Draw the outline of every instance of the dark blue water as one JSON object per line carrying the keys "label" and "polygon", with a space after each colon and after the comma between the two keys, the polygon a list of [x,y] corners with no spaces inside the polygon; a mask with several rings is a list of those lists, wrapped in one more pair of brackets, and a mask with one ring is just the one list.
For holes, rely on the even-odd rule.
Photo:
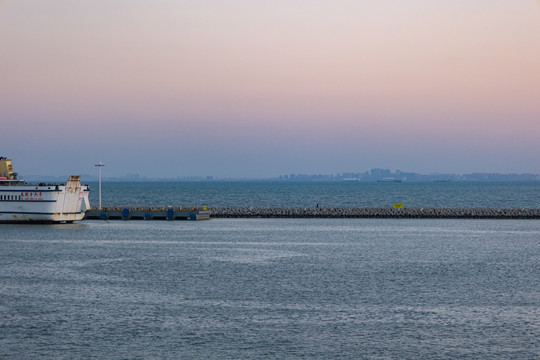
{"label": "dark blue water", "polygon": [[456,359],[539,359],[540,351],[540,220],[528,220],[278,219],[217,219],[201,222],[163,221],[88,221],[71,225],[40,226],[2,225],[0,229],[0,359],[163,359],[167,358],[220,359],[296,358],[319,359]]}
{"label": "dark blue water", "polygon": [[[102,200],[104,206],[199,206],[203,205],[214,206],[297,206],[308,207],[316,205],[334,207],[388,207],[395,203],[401,203],[407,207],[494,208],[538,208],[540,204],[540,182],[532,183],[470,183],[460,182],[438,183],[285,183],[254,182],[232,183],[220,182],[181,183],[158,183],[154,182],[126,183],[103,183]],[[94,206],[98,204],[98,183],[91,183],[90,203]]]}

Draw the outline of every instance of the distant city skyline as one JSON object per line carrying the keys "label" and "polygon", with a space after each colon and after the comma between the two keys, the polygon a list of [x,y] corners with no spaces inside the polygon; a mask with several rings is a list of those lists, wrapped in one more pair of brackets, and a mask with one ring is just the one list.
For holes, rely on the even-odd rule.
{"label": "distant city skyline", "polygon": [[[480,181],[523,182],[540,182],[540,174],[523,173],[519,174],[485,173],[454,174],[446,173],[438,173],[424,174],[411,171],[405,171],[377,168],[364,171],[321,174],[308,174],[296,173],[286,174],[265,178],[222,178],[211,175],[203,176],[197,175],[177,177],[152,177],[146,176],[136,173],[126,174],[123,176],[107,176],[103,177],[104,181],[144,182],[153,181],[192,182],[233,181],[262,181],[285,182],[336,182],[357,181],[361,182],[390,181],[424,182],[428,181]],[[26,175],[22,174],[22,178],[28,181],[40,181],[63,182],[67,178],[67,174],[58,176],[40,175]],[[82,181],[97,181],[99,177],[94,174],[83,174]]]}
{"label": "distant city skyline", "polygon": [[421,173],[540,173],[540,100],[540,4],[539,0],[455,1],[411,0],[327,0],[197,2],[121,0],[103,2],[86,0],[5,0],[0,2],[0,134],[0,155],[13,159],[15,170],[25,174],[93,174],[95,163],[104,162],[103,176],[118,177],[135,172],[147,177],[214,176],[220,178],[267,178],[289,173],[322,174],[375,168],[412,169]]}

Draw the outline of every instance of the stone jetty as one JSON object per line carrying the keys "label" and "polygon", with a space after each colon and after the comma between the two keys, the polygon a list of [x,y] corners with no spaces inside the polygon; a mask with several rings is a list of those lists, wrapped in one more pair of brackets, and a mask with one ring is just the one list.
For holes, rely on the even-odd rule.
{"label": "stone jetty", "polygon": [[212,218],[405,218],[448,219],[540,219],[540,208],[514,208],[510,209],[488,208],[369,208],[365,207],[361,208],[345,207],[209,207]]}
{"label": "stone jetty", "polygon": [[85,219],[119,220],[206,220],[210,218],[210,211],[208,211],[206,207],[104,207],[101,209],[92,209],[86,212]]}
{"label": "stone jetty", "polygon": [[123,220],[203,220],[213,218],[378,218],[457,219],[540,219],[540,208],[514,208],[510,209],[494,208],[397,208],[385,207],[381,208],[363,207],[251,207],[244,207],[103,207],[102,210],[92,209],[86,213],[86,219]]}

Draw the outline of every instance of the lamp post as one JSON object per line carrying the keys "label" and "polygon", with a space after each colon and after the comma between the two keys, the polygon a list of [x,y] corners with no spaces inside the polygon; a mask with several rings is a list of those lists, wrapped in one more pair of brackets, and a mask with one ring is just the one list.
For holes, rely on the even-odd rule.
{"label": "lamp post", "polygon": [[105,166],[102,162],[97,163],[99,164],[93,165],[99,168],[99,210],[103,209],[102,208],[101,193],[101,177],[102,167]]}

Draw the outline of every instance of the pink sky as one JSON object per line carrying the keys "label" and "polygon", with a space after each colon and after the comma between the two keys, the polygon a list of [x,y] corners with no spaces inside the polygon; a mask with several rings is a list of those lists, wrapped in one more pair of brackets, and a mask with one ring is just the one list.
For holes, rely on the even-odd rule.
{"label": "pink sky", "polygon": [[[93,172],[92,163],[106,161],[110,175],[151,172],[161,176],[213,175],[223,177],[273,176],[290,172],[329,173],[366,170],[375,167],[425,172],[540,172],[540,70],[540,2],[536,0],[460,1],[407,0],[265,1],[249,0],[180,2],[171,0],[145,1],[43,1],[7,0],[0,3],[0,130],[3,138],[0,154],[15,159],[21,173]],[[54,165],[47,163],[54,153]]]}

